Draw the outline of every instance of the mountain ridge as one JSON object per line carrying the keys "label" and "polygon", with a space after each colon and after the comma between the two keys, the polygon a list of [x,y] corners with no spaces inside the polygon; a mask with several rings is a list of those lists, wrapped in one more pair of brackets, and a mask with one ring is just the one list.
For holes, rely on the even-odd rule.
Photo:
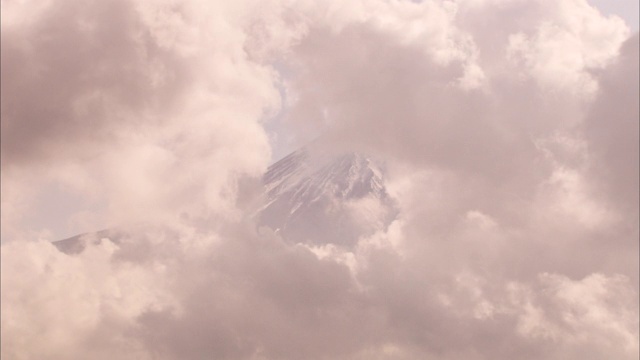
{"label": "mountain ridge", "polygon": [[[361,153],[352,152],[319,151],[314,148],[305,147],[291,153],[270,166],[262,177],[264,189],[252,216],[259,227],[269,227],[281,236],[285,241],[315,245],[332,244],[348,247],[354,247],[360,237],[369,235],[376,231],[385,229],[397,214],[394,203],[386,192],[384,181],[384,170],[380,163]],[[115,229],[106,229],[98,232],[83,234],[53,242],[60,251],[71,254],[81,252],[89,241],[99,242],[102,237],[121,237],[124,231]]]}

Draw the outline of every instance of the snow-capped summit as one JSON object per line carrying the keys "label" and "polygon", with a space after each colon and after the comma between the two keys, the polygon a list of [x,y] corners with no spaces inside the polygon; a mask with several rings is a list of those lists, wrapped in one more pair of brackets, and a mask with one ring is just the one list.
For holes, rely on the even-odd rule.
{"label": "snow-capped summit", "polygon": [[385,190],[382,169],[374,160],[360,153],[312,153],[305,148],[287,156],[270,167],[264,177],[265,191],[265,202],[257,215],[259,224],[275,229],[285,240],[296,242],[319,244],[329,243],[346,246],[354,245],[359,237],[368,235],[387,226],[395,216],[395,209]]}

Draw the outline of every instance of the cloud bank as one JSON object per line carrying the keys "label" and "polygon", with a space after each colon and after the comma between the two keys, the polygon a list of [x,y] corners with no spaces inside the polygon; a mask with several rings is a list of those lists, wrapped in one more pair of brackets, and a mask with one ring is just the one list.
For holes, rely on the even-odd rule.
{"label": "cloud bank", "polygon": [[[499,0],[431,1],[157,1],[2,1],[2,357],[17,359],[569,359],[638,358],[638,97],[638,39],[618,17],[605,17],[583,0],[541,1]],[[273,229],[256,229],[248,210],[272,155],[270,127],[276,122],[280,132],[301,138],[322,131],[318,146],[368,152],[387,161],[388,194],[398,203],[399,215],[386,230],[362,236],[353,247],[313,246],[281,239]],[[127,229],[118,239],[106,237],[76,255],[63,254],[50,244],[51,232],[31,225],[35,216],[55,218],[58,207],[70,213],[65,225],[80,232],[120,225]],[[43,207],[52,188],[64,195],[54,206]]]}

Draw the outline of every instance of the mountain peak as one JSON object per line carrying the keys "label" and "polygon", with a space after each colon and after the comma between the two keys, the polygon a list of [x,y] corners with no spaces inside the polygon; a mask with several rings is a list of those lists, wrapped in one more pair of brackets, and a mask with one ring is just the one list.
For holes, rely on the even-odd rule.
{"label": "mountain peak", "polygon": [[337,153],[333,152],[313,152],[307,149],[301,149],[287,156],[270,167],[264,177],[265,193],[265,201],[258,215],[259,224],[274,228],[286,240],[305,243],[324,244],[329,243],[349,246],[355,244],[360,236],[367,235],[388,225],[395,213],[394,207],[385,190],[382,167],[376,161],[362,153],[350,152]]}
{"label": "mountain peak", "polygon": [[[384,185],[384,172],[379,163],[362,153],[319,151],[304,148],[292,153],[270,166],[263,177],[264,191],[261,202],[254,216],[259,226],[267,226],[277,232],[285,241],[315,245],[332,244],[347,247],[354,246],[360,237],[370,235],[376,231],[385,229],[395,217],[397,213],[394,203],[387,194]],[[98,243],[103,236],[118,240],[123,234],[122,230],[112,229],[98,232],[79,235],[53,243],[62,251],[71,254],[81,252],[89,242]]]}

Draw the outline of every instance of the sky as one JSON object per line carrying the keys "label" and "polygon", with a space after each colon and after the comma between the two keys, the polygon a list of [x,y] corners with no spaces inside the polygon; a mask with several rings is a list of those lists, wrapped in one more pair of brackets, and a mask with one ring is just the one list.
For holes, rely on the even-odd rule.
{"label": "sky", "polygon": [[[58,1],[2,0],[1,37],[1,189],[1,356],[13,359],[466,359],[638,359],[638,190],[639,186],[638,1],[533,0],[329,1],[78,0]],[[387,163],[386,188],[400,212],[388,228],[362,236],[354,246],[335,246],[330,239],[317,247],[283,239],[271,228],[256,229],[246,197],[261,191],[260,178],[272,162],[313,140],[317,146],[369,153]],[[50,241],[116,226],[126,230],[119,240],[106,238],[76,255],[61,253]]]}
{"label": "sky", "polygon": [[639,16],[640,12],[640,2],[632,0],[595,0],[591,3],[598,8],[604,15],[616,15],[621,17],[633,31],[637,31],[640,24]]}

